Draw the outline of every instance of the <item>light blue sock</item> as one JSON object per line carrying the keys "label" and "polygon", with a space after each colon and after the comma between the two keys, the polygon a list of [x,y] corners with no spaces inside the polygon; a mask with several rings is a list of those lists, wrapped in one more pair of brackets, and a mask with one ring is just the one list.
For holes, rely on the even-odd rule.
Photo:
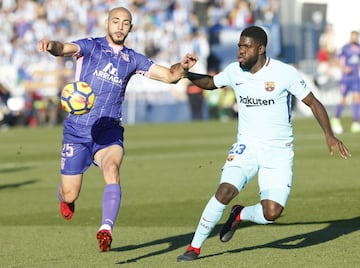
{"label": "light blue sock", "polygon": [[254,222],[258,224],[264,224],[273,223],[273,221],[270,221],[266,220],[263,214],[263,209],[261,204],[259,202],[257,205],[244,207],[242,211],[241,210],[240,219],[243,220],[248,220]]}
{"label": "light blue sock", "polygon": [[215,226],[221,218],[226,207],[227,206],[221,203],[213,196],[209,201],[206,206],[203,212],[200,220],[194,235],[191,245],[196,248],[200,248],[207,238]]}

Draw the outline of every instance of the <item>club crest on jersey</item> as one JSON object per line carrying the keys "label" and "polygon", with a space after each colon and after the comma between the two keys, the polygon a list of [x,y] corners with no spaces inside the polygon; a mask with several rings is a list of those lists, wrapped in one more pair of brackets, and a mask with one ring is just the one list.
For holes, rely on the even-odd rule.
{"label": "club crest on jersey", "polygon": [[265,83],[265,90],[271,92],[269,91],[273,91],[275,88],[275,82],[273,81],[268,81],[266,82]]}
{"label": "club crest on jersey", "polygon": [[129,62],[129,55],[122,52],[121,51],[121,56],[124,61]]}
{"label": "club crest on jersey", "polygon": [[229,155],[228,154],[227,161],[232,161],[235,157],[235,155],[231,155],[233,154]]}

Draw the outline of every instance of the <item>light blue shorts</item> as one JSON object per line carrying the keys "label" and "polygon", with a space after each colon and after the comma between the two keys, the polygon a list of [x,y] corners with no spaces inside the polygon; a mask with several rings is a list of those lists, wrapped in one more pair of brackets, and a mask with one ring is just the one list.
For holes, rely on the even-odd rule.
{"label": "light blue shorts", "polygon": [[293,172],[293,164],[294,154],[293,145],[289,144],[281,146],[271,146],[259,145],[253,142],[247,142],[243,143],[237,143],[233,144],[229,152],[225,163],[222,170],[220,183],[228,183],[233,185],[240,191],[258,174],[258,182],[260,193],[260,200],[266,200],[264,199],[275,201],[284,207],[289,196],[292,184]]}

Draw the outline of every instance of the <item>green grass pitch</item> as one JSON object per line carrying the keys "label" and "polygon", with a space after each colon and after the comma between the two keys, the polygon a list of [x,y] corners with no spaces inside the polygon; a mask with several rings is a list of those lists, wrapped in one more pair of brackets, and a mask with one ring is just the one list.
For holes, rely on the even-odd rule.
{"label": "green grass pitch", "polygon": [[[61,127],[32,129],[16,128],[0,133],[0,267],[155,267],[207,267],[360,267],[360,135],[346,132],[340,136],[354,156],[347,160],[341,159],[337,152],[330,157],[321,129],[313,118],[294,120],[295,147],[294,180],[292,192],[282,216],[272,225],[262,226],[244,222],[230,243],[221,243],[218,238],[219,226],[226,220],[232,203],[252,205],[258,202],[257,180],[252,181],[227,208],[222,219],[202,248],[201,259],[187,263],[177,263],[176,257],[183,253],[193,234],[204,206],[217,187],[221,168],[229,148],[236,138],[236,122],[206,122],[125,126],[125,137],[126,153],[121,170],[123,193],[122,205],[113,235],[112,251],[108,253],[99,253],[95,235],[101,221],[101,203],[103,183],[99,170],[92,166],[85,175],[80,197],[76,204],[76,213],[71,221],[65,221],[60,216],[56,194],[59,178]],[[343,123],[348,130],[351,121],[348,117]]]}

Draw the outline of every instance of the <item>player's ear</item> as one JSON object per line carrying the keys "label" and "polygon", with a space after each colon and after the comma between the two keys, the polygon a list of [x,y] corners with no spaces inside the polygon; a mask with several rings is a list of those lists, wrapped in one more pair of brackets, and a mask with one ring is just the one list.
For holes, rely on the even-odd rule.
{"label": "player's ear", "polygon": [[131,24],[130,27],[129,31],[130,33],[133,27],[133,24]]}
{"label": "player's ear", "polygon": [[260,45],[258,50],[259,54],[260,55],[265,54],[266,50],[266,47],[264,45]]}

